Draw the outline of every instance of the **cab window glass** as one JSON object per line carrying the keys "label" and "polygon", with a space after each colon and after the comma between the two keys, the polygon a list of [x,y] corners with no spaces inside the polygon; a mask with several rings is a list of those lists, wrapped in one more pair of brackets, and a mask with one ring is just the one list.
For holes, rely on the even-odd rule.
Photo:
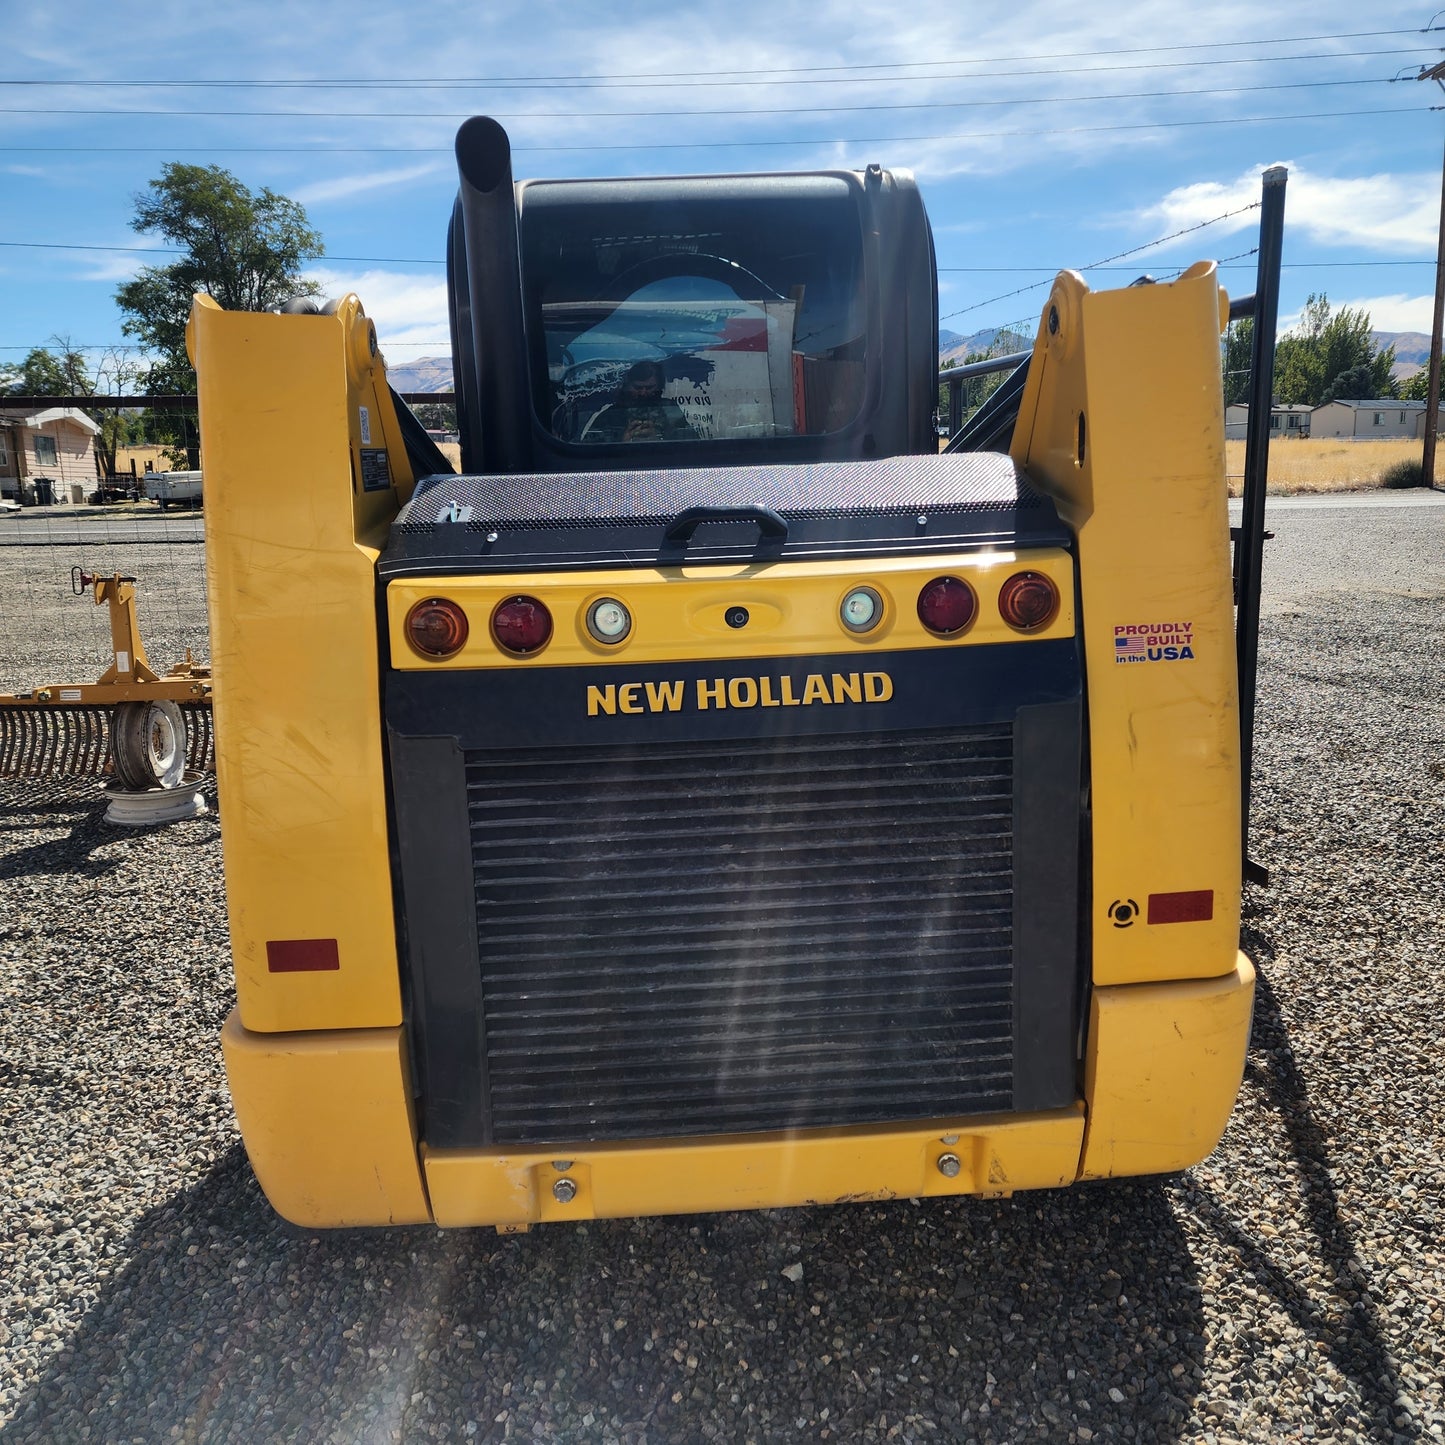
{"label": "cab window glass", "polygon": [[557,438],[586,446],[764,438],[835,431],[852,421],[861,406],[867,345],[862,288],[861,234],[856,206],[844,182],[830,182],[823,196],[702,197],[660,191],[616,204],[523,204],[524,278],[538,415]]}

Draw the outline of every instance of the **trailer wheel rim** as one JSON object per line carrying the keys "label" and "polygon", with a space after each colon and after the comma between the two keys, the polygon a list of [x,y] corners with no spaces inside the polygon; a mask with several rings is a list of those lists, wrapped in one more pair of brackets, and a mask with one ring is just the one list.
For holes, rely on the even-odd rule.
{"label": "trailer wheel rim", "polygon": [[173,720],[161,709],[151,708],[147,718],[147,747],[149,758],[159,777],[175,767],[177,759],[184,759],[184,750],[179,741]]}
{"label": "trailer wheel rim", "polygon": [[114,743],[115,772],[122,783],[130,789],[173,788],[180,784],[185,773],[187,757],[187,733],[184,717],[179,707],[169,700],[149,703],[127,703],[117,707]]}

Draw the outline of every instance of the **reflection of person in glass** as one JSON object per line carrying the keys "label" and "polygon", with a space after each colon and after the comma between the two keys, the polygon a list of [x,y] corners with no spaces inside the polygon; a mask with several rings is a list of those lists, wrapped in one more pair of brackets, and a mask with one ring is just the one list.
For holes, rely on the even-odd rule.
{"label": "reflection of person in glass", "polygon": [[615,442],[695,440],[697,435],[676,403],[662,396],[665,374],[662,362],[645,360],[631,366],[624,377],[615,400],[594,417],[585,430],[583,441]]}

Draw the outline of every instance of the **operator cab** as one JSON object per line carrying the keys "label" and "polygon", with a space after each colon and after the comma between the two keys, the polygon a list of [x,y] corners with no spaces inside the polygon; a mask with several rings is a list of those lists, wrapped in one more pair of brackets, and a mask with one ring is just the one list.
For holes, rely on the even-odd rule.
{"label": "operator cab", "polygon": [[930,229],[911,175],[871,167],[865,172],[512,183],[507,138],[497,123],[481,117],[464,125],[456,141],[462,184],[451,227],[449,276],[463,469],[466,473],[612,470],[856,459],[936,451],[936,290]]}

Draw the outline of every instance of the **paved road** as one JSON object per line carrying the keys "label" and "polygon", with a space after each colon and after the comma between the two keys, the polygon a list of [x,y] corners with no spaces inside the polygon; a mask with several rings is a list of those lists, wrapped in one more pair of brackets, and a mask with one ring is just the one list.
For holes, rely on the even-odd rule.
{"label": "paved road", "polygon": [[[1445,597],[1445,492],[1378,492],[1269,499],[1265,525],[1275,536],[1265,544],[1262,609],[1265,614],[1293,612],[1328,594],[1373,592],[1419,600]],[[1238,522],[1239,505],[1231,504],[1231,520]]]}
{"label": "paved road", "polygon": [[[1418,508],[1435,509],[1445,507],[1445,490],[1412,489],[1396,491],[1378,490],[1268,497],[1266,510],[1269,517],[1281,512],[1300,510],[1355,511],[1365,509],[1393,510]],[[1230,501],[1231,516],[1236,518],[1242,509],[1242,499],[1235,498]]]}
{"label": "paved road", "polygon": [[99,545],[115,543],[158,543],[199,542],[203,540],[203,524],[199,514],[153,510],[112,512],[104,509],[47,508],[0,515],[0,546],[54,546]]}

